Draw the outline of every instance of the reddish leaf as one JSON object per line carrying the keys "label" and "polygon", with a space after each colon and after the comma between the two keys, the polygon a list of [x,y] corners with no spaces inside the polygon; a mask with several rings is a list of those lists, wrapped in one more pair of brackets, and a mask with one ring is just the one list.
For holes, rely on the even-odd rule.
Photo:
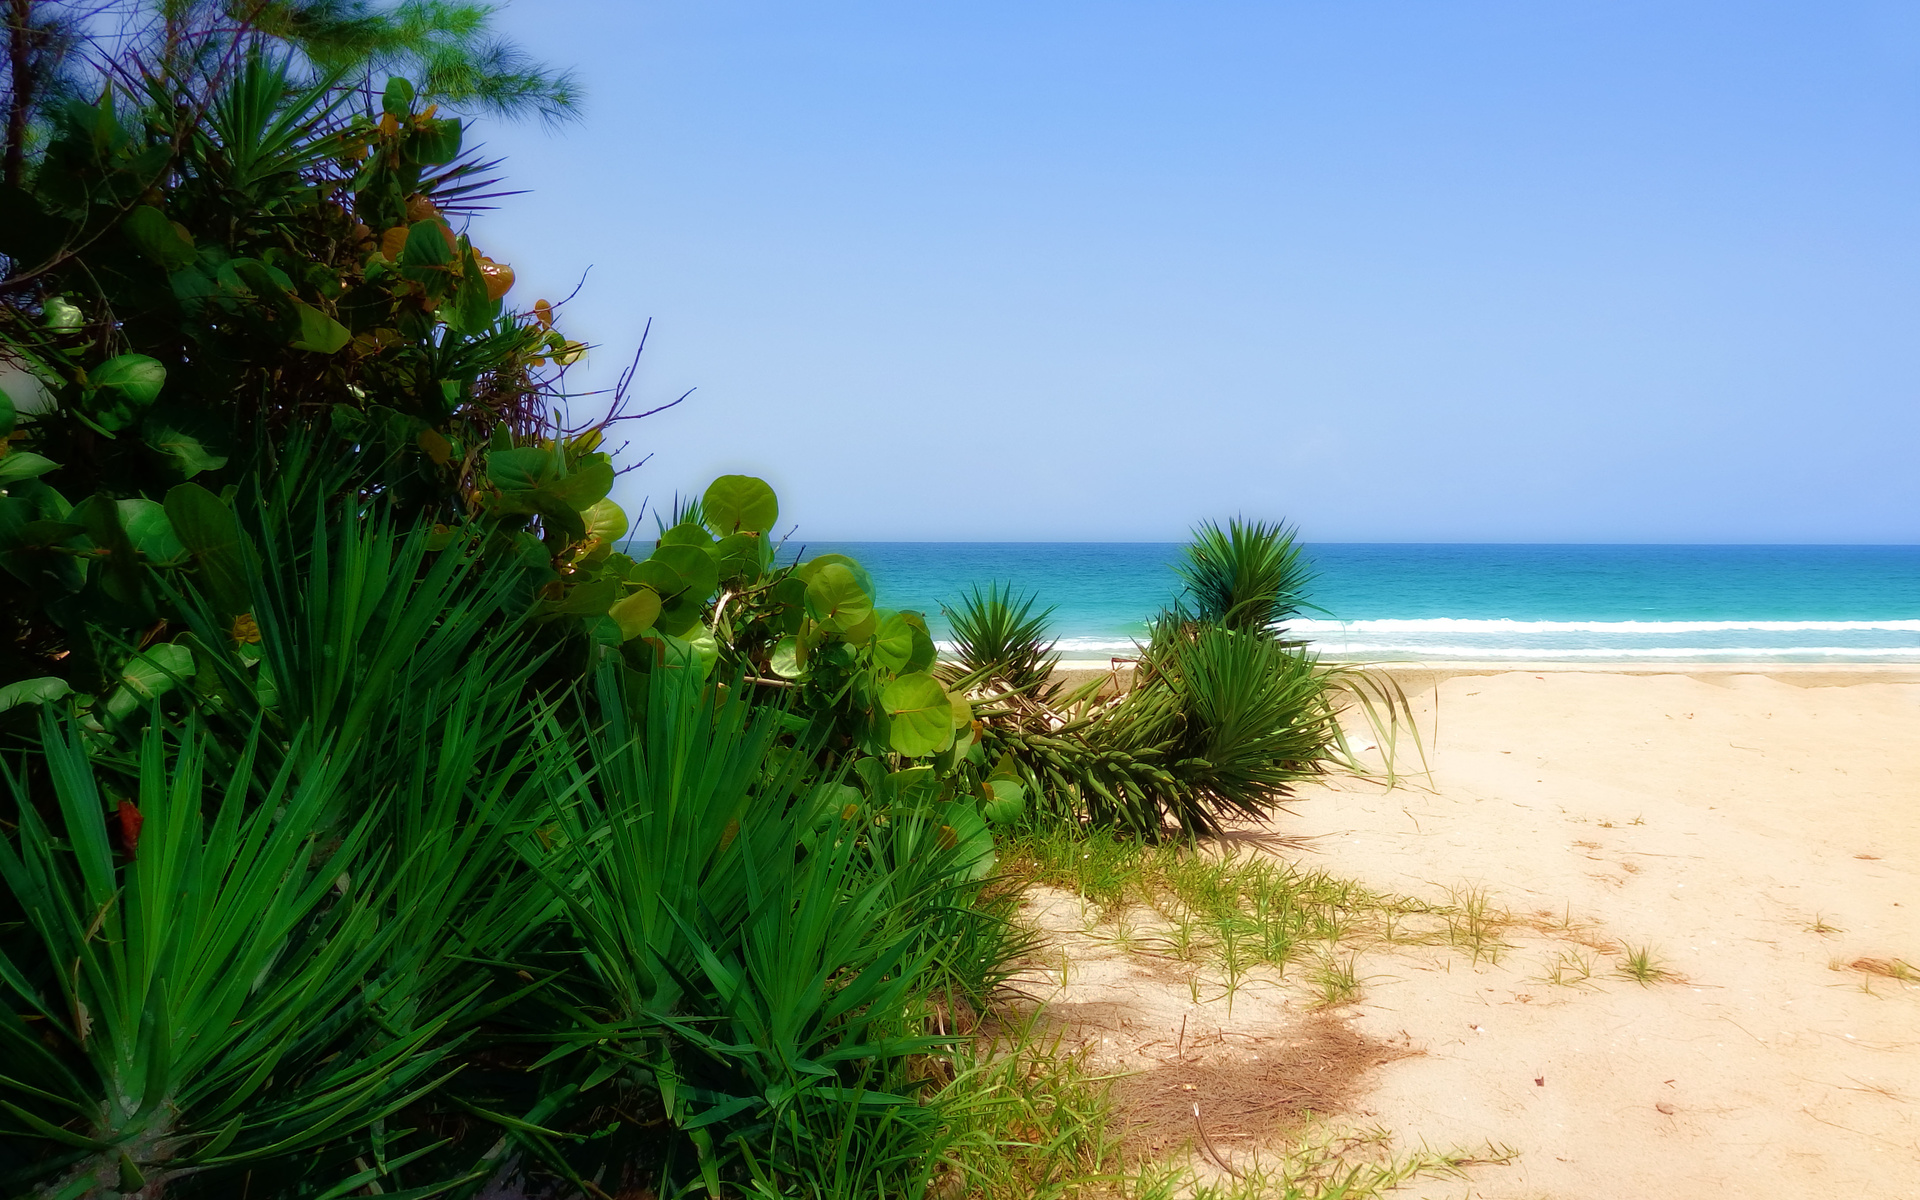
{"label": "reddish leaf", "polygon": [[123,848],[129,859],[135,857],[138,840],[144,817],[132,802],[123,800],[118,806],[117,811]]}

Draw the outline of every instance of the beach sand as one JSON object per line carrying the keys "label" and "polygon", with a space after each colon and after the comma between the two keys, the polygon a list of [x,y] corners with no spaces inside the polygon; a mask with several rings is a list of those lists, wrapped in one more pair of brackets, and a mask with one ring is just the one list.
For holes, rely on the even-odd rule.
{"label": "beach sand", "polygon": [[[1804,1193],[1920,1198],[1920,983],[1887,975],[1920,962],[1920,674],[1905,668],[1684,668],[1691,673],[1456,666],[1397,672],[1414,697],[1432,774],[1391,789],[1340,777],[1304,788],[1270,828],[1305,847],[1246,831],[1246,846],[1381,889],[1447,903],[1481,887],[1492,908],[1512,914],[1495,962],[1449,946],[1370,945],[1355,960],[1361,996],[1330,1014],[1377,1049],[1356,1090],[1332,1098],[1349,1123],[1385,1126],[1398,1148],[1500,1145],[1519,1151],[1510,1164],[1470,1167],[1468,1180],[1419,1180],[1404,1195],[1508,1198],[1737,1197]],[[1105,1066],[1133,1070],[1165,1064],[1175,1022],[1187,1043],[1220,1046],[1214,1079],[1246,1071],[1252,1051],[1307,1045],[1316,1027],[1297,983],[1243,991],[1233,1012],[1086,939],[1086,915],[1059,893],[1037,895],[1029,913],[1081,957],[1048,1007]],[[1615,972],[1629,948],[1647,947],[1668,976],[1645,986]]]}

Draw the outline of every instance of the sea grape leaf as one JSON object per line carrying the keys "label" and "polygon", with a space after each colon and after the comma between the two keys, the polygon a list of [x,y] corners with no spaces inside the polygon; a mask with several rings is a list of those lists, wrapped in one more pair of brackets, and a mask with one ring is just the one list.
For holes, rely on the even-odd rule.
{"label": "sea grape leaf", "polygon": [[551,611],[559,614],[583,616],[595,616],[609,611],[619,598],[620,581],[609,577],[600,577],[573,584],[553,607]]}
{"label": "sea grape leaf", "polygon": [[902,610],[897,614],[900,622],[906,626],[911,640],[911,649],[904,664],[895,669],[903,673],[928,670],[937,659],[937,648],[927,628],[923,614],[913,610]]}
{"label": "sea grape leaf", "polygon": [[136,498],[118,500],[116,504],[121,524],[133,548],[150,563],[157,566],[177,566],[189,561],[190,555],[176,534],[162,504],[154,501]]}
{"label": "sea grape leaf", "polygon": [[842,635],[846,643],[853,646],[864,646],[878,629],[878,621],[874,610],[870,608],[866,616],[845,630]]}
{"label": "sea grape leaf", "polygon": [[251,598],[240,548],[241,531],[232,511],[213,493],[194,483],[183,483],[168,490],[163,506],[178,539],[192,556],[202,584],[208,594],[225,613],[234,614],[250,611]]}
{"label": "sea grape leaf", "polygon": [[537,490],[557,472],[554,453],[536,446],[491,450],[486,459],[486,469],[489,480],[502,491],[522,491]]}
{"label": "sea grape leaf", "polygon": [[770,669],[778,676],[785,679],[800,679],[806,674],[803,644],[795,636],[789,635],[778,639],[770,657]]}
{"label": "sea grape leaf", "polygon": [[873,647],[875,662],[889,672],[902,673],[925,668],[909,668],[908,664],[912,658],[914,646],[914,629],[902,613],[876,608],[875,613],[880,617]]}
{"label": "sea grape leaf", "polygon": [[873,606],[870,593],[863,588],[852,570],[839,563],[828,563],[814,571],[806,586],[806,607],[810,617],[832,632],[843,632],[871,616]]}
{"label": "sea grape leaf", "polygon": [[606,455],[594,455],[589,459],[577,464],[572,471],[550,482],[545,490],[561,503],[576,511],[584,511],[606,497],[613,487],[615,472]]}
{"label": "sea grape leaf", "polygon": [[97,552],[105,551],[104,559],[96,559],[102,570],[105,589],[116,600],[131,603],[139,597],[142,579],[132,544],[121,522],[121,511],[112,499],[97,492],[74,507],[72,518],[83,525]]}
{"label": "sea grape leaf", "polygon": [[296,335],[289,344],[291,348],[329,355],[338,352],[351,340],[351,333],[339,321],[302,301],[294,300],[293,305],[298,321]]}
{"label": "sea grape leaf", "polygon": [[415,89],[409,80],[400,76],[389,77],[381,98],[382,109],[384,113],[399,119],[409,116],[415,96]]}
{"label": "sea grape leaf", "polygon": [[41,704],[59,699],[71,693],[71,686],[64,680],[57,677],[49,676],[21,680],[0,688],[0,712],[22,705],[31,704]]}
{"label": "sea grape leaf", "polygon": [[878,598],[871,576],[863,566],[848,556],[830,553],[818,556],[799,565],[794,572],[797,577],[810,582],[819,571],[830,565],[842,565],[853,573],[862,591],[871,598]]}
{"label": "sea grape leaf", "polygon": [[982,784],[983,794],[982,813],[994,825],[1009,825],[1019,820],[1026,812],[1026,792],[1024,786],[1015,780],[1003,778],[990,778]]}
{"label": "sea grape leaf", "polygon": [[686,591],[665,601],[654,623],[657,628],[666,633],[681,637],[700,624],[706,599],[690,591]]}
{"label": "sea grape leaf", "polygon": [[608,613],[618,625],[624,641],[638,636],[653,627],[661,612],[662,602],[659,593],[648,587],[641,587],[612,605]]}
{"label": "sea grape leaf", "polygon": [[425,165],[437,165],[451,162],[458,157],[462,143],[462,124],[457,118],[434,119],[409,132],[406,143],[406,153],[414,162]]}
{"label": "sea grape leaf", "polygon": [[120,227],[124,235],[145,255],[167,271],[173,271],[193,265],[197,260],[196,250],[159,208],[148,205],[140,205],[133,208],[123,220]]}
{"label": "sea grape leaf", "polygon": [[629,582],[643,584],[650,587],[664,597],[677,595],[686,589],[687,583],[666,563],[649,558],[635,563],[628,571],[626,577]]}
{"label": "sea grape leaf", "polygon": [[49,458],[24,450],[13,450],[0,455],[0,486],[19,480],[33,478],[57,468],[59,464]]}
{"label": "sea grape leaf", "polygon": [[702,497],[701,512],[707,527],[720,536],[744,532],[765,534],[771,532],[778,520],[779,509],[777,498],[772,488],[760,479],[743,475],[724,475],[713,481]]}
{"label": "sea grape leaf", "polygon": [[881,704],[890,718],[889,743],[895,751],[909,757],[922,757],[936,753],[951,745],[954,737],[953,702],[949,695],[931,675],[919,672],[900,676],[888,683],[881,695]]}
{"label": "sea grape leaf", "polygon": [[610,499],[603,498],[585,509],[582,514],[588,536],[598,539],[605,544],[612,545],[626,537],[629,527],[629,521],[622,508]]}
{"label": "sea grape leaf", "polygon": [[154,699],[170,690],[179,683],[194,676],[196,669],[193,655],[187,646],[176,643],[159,643],[148,648],[128,662],[121,674],[121,685],[108,698],[105,709],[109,716],[117,719],[124,718],[137,709],[143,701]]}
{"label": "sea grape leaf", "polygon": [[759,579],[765,568],[765,539],[756,534],[739,533],[725,536],[713,546],[712,551],[720,567],[722,579],[742,578],[751,584]]}
{"label": "sea grape leaf", "polygon": [[679,589],[703,601],[717,590],[719,579],[717,565],[711,555],[701,548],[681,545],[665,545],[656,549],[647,561],[659,564],[671,570],[682,584]]}
{"label": "sea grape leaf", "polygon": [[88,389],[81,407],[84,416],[99,429],[110,434],[133,424],[158,397],[166,379],[166,368],[157,360],[145,355],[129,353],[106,360],[88,373]]}
{"label": "sea grape leaf", "polygon": [[212,422],[203,415],[181,410],[178,405],[160,405],[148,414],[142,424],[142,439],[147,446],[171,461],[172,466],[185,478],[225,466],[230,459],[216,449],[219,432]]}
{"label": "sea grape leaf", "polygon": [[674,545],[708,547],[714,545],[714,539],[701,525],[693,522],[682,522],[662,531],[657,541],[659,546]]}

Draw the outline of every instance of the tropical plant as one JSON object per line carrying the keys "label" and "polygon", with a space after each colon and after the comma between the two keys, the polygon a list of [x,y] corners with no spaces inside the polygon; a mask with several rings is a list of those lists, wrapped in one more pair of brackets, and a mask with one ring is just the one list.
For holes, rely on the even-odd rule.
{"label": "tropical plant", "polygon": [[1245,520],[1235,516],[1224,527],[1209,520],[1198,525],[1183,552],[1184,562],[1174,568],[1184,583],[1196,619],[1236,630],[1264,633],[1282,626],[1311,606],[1305,598],[1312,576],[1296,540],[1296,532],[1284,524]]}
{"label": "tropical plant", "polygon": [[[1035,797],[1034,812],[1044,818],[1116,827],[1155,840],[1170,828],[1186,838],[1216,832],[1227,818],[1263,818],[1286,798],[1292,785],[1336,765],[1354,766],[1339,714],[1357,706],[1388,745],[1408,712],[1398,685],[1355,667],[1320,665],[1300,643],[1285,640],[1285,622],[1309,606],[1304,591],[1309,575],[1289,528],[1235,519],[1224,526],[1203,522],[1176,569],[1188,585],[1182,603],[1158,616],[1137,655],[1131,687],[1116,692],[1097,680],[1068,695],[1014,687],[994,697],[974,697],[984,758],[995,765],[981,785],[989,811],[1018,817],[1018,807],[994,807],[992,789]],[[955,626],[1008,632],[974,672],[952,682],[963,693],[998,675],[995,663],[1042,660],[1040,628],[997,592],[973,597],[953,614]]]}
{"label": "tropical plant", "polygon": [[944,610],[953,633],[954,647],[949,677],[991,682],[1003,689],[1030,692],[1046,685],[1059,661],[1052,641],[1046,638],[1046,626],[1055,609],[1049,607],[1034,613],[1035,597],[1016,593],[1011,585],[993,583],[984,591],[974,586],[954,608]]}

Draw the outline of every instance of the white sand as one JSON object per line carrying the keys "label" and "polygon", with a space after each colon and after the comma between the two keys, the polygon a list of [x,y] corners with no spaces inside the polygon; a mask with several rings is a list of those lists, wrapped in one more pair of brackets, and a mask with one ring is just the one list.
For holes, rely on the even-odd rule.
{"label": "white sand", "polygon": [[[1423,1052],[1373,1069],[1349,1116],[1388,1126],[1401,1147],[1506,1144],[1521,1152],[1511,1165],[1473,1168],[1471,1181],[1416,1181],[1405,1195],[1509,1198],[1748,1197],[1802,1194],[1920,1198],[1920,987],[1848,967],[1860,959],[1920,961],[1920,685],[1911,671],[1775,671],[1778,679],[1721,668],[1686,676],[1544,669],[1447,677],[1417,698],[1433,777],[1389,791],[1343,779],[1304,789],[1276,831],[1313,837],[1313,850],[1284,856],[1373,886],[1442,901],[1464,886],[1484,886],[1493,902],[1544,928],[1512,930],[1498,962],[1475,961],[1454,947],[1383,947],[1361,955],[1362,999],[1339,1012],[1364,1033]],[[1172,1022],[1224,1046],[1283,1045],[1302,1018],[1302,996],[1246,991],[1229,1017],[1217,1001],[1196,1006],[1179,978],[1158,981],[1071,933],[1083,920],[1056,896],[1040,896],[1035,912],[1084,958],[1053,1002],[1117,1068],[1163,1060]],[[1649,947],[1679,979],[1645,986],[1612,973],[1620,957],[1581,942]],[[1585,953],[1598,970],[1582,987],[1547,982],[1554,962]],[[1550,928],[1571,915],[1576,933]]]}
{"label": "white sand", "polygon": [[[1433,789],[1381,792],[1340,782],[1304,791],[1287,831],[1319,835],[1317,861],[1373,884],[1423,894],[1478,882],[1515,913],[1591,919],[1604,937],[1650,947],[1687,981],[1646,986],[1609,978],[1592,991],[1542,982],[1563,942],[1522,938],[1498,965],[1473,965],[1442,951],[1380,955],[1356,1021],[1377,1036],[1406,1032],[1428,1053],[1383,1067],[1367,1106],[1406,1140],[1510,1142],[1523,1152],[1515,1166],[1480,1173],[1473,1194],[1489,1197],[1753,1196],[1810,1193],[1883,1197],[1920,1197],[1920,987],[1844,968],[1862,957],[1920,962],[1920,683],[1866,682],[1840,687],[1801,687],[1808,670],[1761,677],[1719,669],[1697,677],[1546,671],[1453,677],[1439,684]],[[1432,692],[1420,700],[1428,723],[1436,714]]]}

